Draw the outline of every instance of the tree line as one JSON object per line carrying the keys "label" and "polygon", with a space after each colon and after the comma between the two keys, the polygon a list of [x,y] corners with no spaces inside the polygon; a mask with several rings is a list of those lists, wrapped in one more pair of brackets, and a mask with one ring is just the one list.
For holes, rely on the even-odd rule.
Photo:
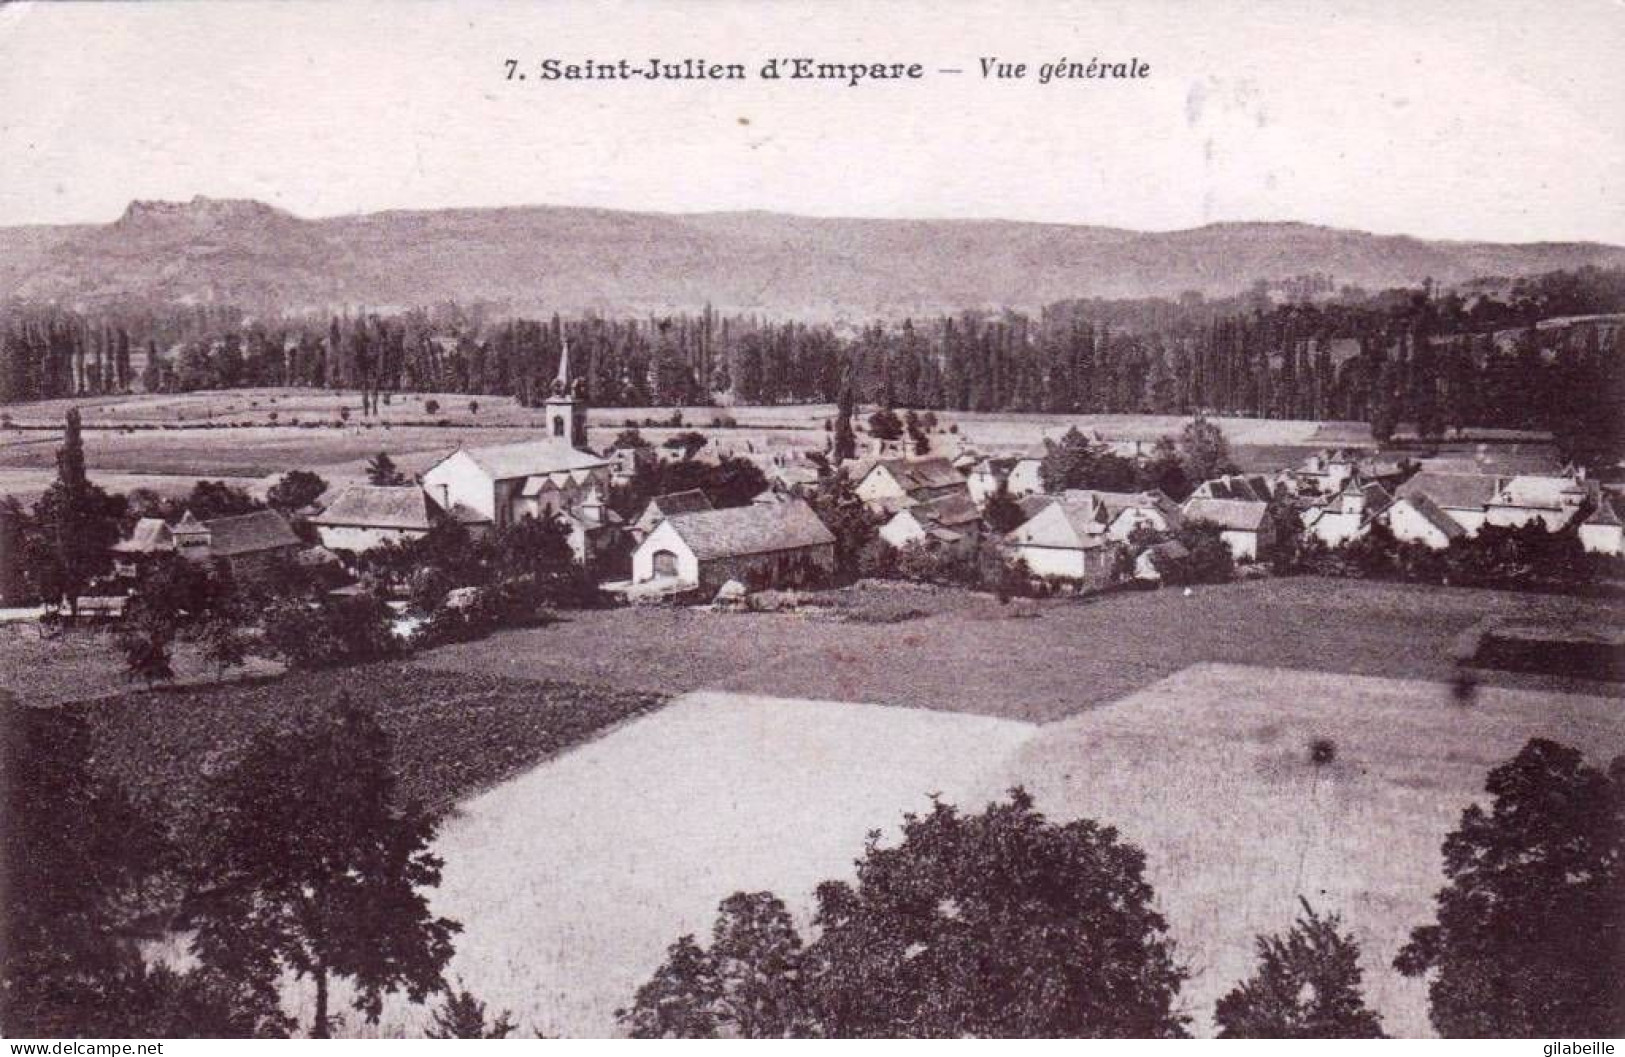
{"label": "tree line", "polygon": [[566,342],[593,404],[609,406],[834,402],[850,387],[857,399],[902,408],[1069,413],[1216,413],[1257,417],[1364,420],[1383,442],[1405,421],[1426,436],[1467,427],[1554,428],[1577,440],[1601,431],[1614,448],[1625,408],[1625,327],[1608,318],[1537,329],[1543,318],[1625,312],[1625,269],[1584,269],[1526,278],[1506,286],[1437,291],[1431,284],[1373,294],[1355,290],[1279,303],[1260,290],[1243,297],[1067,301],[1037,314],[974,312],[858,328],[703,312],[636,319],[497,319],[455,306],[326,317],[250,318],[230,308],[177,308],[89,313],[27,305],[0,306],[0,403],[130,390],[173,391],[269,386],[504,395],[532,405],[544,399]]}

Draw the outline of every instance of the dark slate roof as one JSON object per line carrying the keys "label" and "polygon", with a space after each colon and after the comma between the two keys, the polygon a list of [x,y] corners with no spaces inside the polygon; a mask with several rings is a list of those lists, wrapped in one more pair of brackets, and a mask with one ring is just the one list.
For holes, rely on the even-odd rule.
{"label": "dark slate roof", "polygon": [[1201,489],[1207,493],[1206,498],[1218,500],[1231,500],[1265,502],[1270,500],[1272,493],[1268,483],[1261,475],[1226,475],[1202,483]]}
{"label": "dark slate roof", "polygon": [[1092,549],[1106,545],[1106,538],[1097,517],[1098,503],[1092,496],[1086,499],[1072,499],[1051,496],[1049,502],[1038,507],[1033,516],[1007,534],[1006,539],[1013,545],[1070,549]]}
{"label": "dark slate roof", "polygon": [[1188,500],[1182,511],[1188,520],[1211,522],[1226,530],[1237,531],[1258,531],[1264,522],[1268,508],[1267,503],[1237,499],[1215,499],[1195,497]]}
{"label": "dark slate roof", "polygon": [[705,560],[797,549],[834,543],[835,537],[804,500],[794,500],[783,504],[758,505],[701,511],[673,516],[665,520],[701,561]]}
{"label": "dark slate roof", "polygon": [[1055,496],[1044,493],[1034,493],[1021,497],[1016,501],[1026,519],[1030,519],[1051,503],[1057,501]]}
{"label": "dark slate roof", "polygon": [[210,534],[210,551],[214,556],[229,557],[299,546],[300,542],[283,516],[275,510],[265,510],[241,515],[214,519],[204,523]]}
{"label": "dark slate roof", "polygon": [[1425,493],[1419,493],[1413,496],[1405,497],[1407,502],[1427,521],[1442,533],[1448,539],[1454,539],[1465,534],[1465,530],[1458,522],[1442,509]]}
{"label": "dark slate roof", "polygon": [[1379,510],[1392,501],[1392,496],[1380,483],[1373,481],[1368,481],[1356,483],[1352,477],[1349,484],[1345,486],[1345,491],[1354,490],[1363,496],[1368,510],[1373,511]]}
{"label": "dark slate roof", "polygon": [[965,478],[948,459],[940,457],[922,459],[904,459],[896,458],[880,460],[874,468],[885,467],[898,482],[905,491],[932,490],[956,487],[965,484]]}
{"label": "dark slate roof", "polygon": [[951,527],[980,521],[980,510],[967,493],[950,493],[917,504],[906,509],[922,523],[929,521],[939,525]]}
{"label": "dark slate roof", "polygon": [[704,492],[698,489],[692,489],[658,496],[651,499],[645,510],[645,514],[651,509],[662,517],[666,517],[713,509],[712,504]]}
{"label": "dark slate roof", "polygon": [[1443,509],[1481,509],[1494,499],[1502,479],[1493,475],[1456,473],[1443,473],[1424,470],[1414,475],[1397,489],[1396,498],[1411,498],[1419,494],[1426,495]]}
{"label": "dark slate roof", "polygon": [[354,485],[344,489],[320,514],[309,520],[317,525],[427,530],[431,527],[428,499],[418,485],[392,486]]}

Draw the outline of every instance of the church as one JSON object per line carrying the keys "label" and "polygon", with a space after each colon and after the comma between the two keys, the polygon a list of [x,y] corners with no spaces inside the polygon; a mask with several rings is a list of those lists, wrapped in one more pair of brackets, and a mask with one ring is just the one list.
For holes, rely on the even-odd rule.
{"label": "church", "polygon": [[422,486],[429,499],[445,513],[477,531],[503,528],[528,518],[559,514],[571,530],[571,542],[578,559],[588,564],[611,545],[619,520],[605,503],[613,472],[612,462],[588,449],[584,381],[569,379],[569,351],[567,342],[562,351],[557,377],[544,404],[548,434],[543,438],[504,445],[458,449],[423,473]]}

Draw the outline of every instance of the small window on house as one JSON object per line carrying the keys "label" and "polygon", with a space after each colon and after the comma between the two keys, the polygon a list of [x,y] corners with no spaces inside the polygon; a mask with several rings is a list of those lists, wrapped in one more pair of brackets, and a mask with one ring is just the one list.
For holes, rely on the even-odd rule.
{"label": "small window on house", "polygon": [[564,436],[565,430],[565,421],[563,416],[555,416],[553,420],[553,436],[560,437]]}
{"label": "small window on house", "polygon": [[678,574],[678,562],[677,555],[670,551],[663,550],[654,552],[653,559],[653,572],[655,576],[674,577]]}

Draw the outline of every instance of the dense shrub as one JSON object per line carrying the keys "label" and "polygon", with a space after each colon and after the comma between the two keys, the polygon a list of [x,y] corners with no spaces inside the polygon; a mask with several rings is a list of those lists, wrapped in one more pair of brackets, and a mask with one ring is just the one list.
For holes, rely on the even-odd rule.
{"label": "dense shrub", "polygon": [[386,604],[373,595],[363,594],[352,597],[311,602],[295,599],[278,602],[266,612],[263,625],[265,646],[271,654],[298,668],[319,668],[383,658],[399,652],[403,645],[393,631],[394,615]]}
{"label": "dense shrub", "polygon": [[1536,520],[1515,528],[1484,524],[1474,535],[1458,537],[1445,549],[1435,550],[1422,544],[1398,541],[1387,527],[1377,522],[1366,532],[1336,548],[1306,546],[1301,561],[1305,567],[1320,574],[1486,587],[1570,589],[1599,581],[1609,566],[1607,561],[1585,552],[1573,527],[1551,532]]}

